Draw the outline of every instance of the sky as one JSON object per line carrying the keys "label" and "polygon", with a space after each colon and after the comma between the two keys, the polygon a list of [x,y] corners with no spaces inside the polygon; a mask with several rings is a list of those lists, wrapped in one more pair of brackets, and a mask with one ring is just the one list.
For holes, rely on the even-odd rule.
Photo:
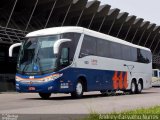
{"label": "sky", "polygon": [[[160,25],[160,0],[98,0],[102,2],[101,4],[107,4],[111,5],[111,9],[114,8],[118,8],[122,11],[119,12],[128,12],[130,16],[131,15],[134,15],[138,17],[138,18],[142,18],[146,21],[150,21],[152,23],[157,23],[155,24]],[[92,0],[88,0],[90,1]]]}

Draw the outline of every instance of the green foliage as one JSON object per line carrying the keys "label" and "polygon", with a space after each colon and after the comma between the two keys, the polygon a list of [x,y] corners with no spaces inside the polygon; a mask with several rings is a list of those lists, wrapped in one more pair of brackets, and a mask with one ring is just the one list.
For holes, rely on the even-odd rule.
{"label": "green foliage", "polygon": [[147,119],[158,119],[156,120],[160,119],[160,106],[156,106],[154,107],[148,108],[144,108],[133,110],[120,112],[116,112],[107,114],[99,114],[95,112],[91,112],[91,113],[88,117],[83,119],[84,120],[107,120],[111,119],[114,120],[129,119],[133,119],[131,120],[138,119],[144,120]]}

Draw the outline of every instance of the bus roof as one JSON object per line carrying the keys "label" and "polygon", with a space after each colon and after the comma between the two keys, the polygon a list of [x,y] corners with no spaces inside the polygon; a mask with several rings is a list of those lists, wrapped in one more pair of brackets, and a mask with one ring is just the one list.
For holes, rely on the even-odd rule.
{"label": "bus roof", "polygon": [[27,37],[33,37],[40,36],[53,35],[65,33],[71,32],[78,33],[83,33],[87,35],[89,35],[95,37],[96,37],[110,41],[115,42],[126,45],[131,46],[137,48],[143,49],[149,51],[151,50],[145,47],[139,46],[123,40],[115,37],[98,32],[91,30],[81,27],[74,27],[70,26],[72,27],[56,27],[43,29],[28,33],[26,36]]}

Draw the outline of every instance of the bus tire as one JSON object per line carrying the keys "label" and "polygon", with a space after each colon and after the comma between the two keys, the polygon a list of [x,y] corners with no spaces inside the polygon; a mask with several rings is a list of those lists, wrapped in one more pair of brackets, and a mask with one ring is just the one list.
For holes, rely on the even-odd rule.
{"label": "bus tire", "polygon": [[51,93],[39,93],[39,96],[43,99],[49,99],[51,95]]}
{"label": "bus tire", "polygon": [[130,92],[131,94],[135,94],[137,89],[137,86],[136,81],[132,80],[131,84],[131,88]]}
{"label": "bus tire", "polygon": [[71,96],[74,98],[81,98],[83,95],[84,87],[83,83],[79,80],[76,85],[75,91],[71,93]]}
{"label": "bus tire", "polygon": [[142,92],[143,86],[141,81],[139,81],[137,87],[136,93],[139,94]]}

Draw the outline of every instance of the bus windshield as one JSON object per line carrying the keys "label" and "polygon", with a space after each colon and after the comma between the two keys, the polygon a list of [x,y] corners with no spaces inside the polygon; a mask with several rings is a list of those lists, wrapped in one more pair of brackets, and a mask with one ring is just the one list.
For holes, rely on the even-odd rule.
{"label": "bus windshield", "polygon": [[17,70],[22,73],[29,74],[37,74],[48,73],[55,70],[56,68],[56,62],[57,58],[55,54],[54,53],[54,49],[53,47],[55,42],[59,39],[59,35],[55,35],[53,36],[47,36],[35,37],[29,38],[26,40],[24,42],[20,50],[20,53],[17,66]]}

